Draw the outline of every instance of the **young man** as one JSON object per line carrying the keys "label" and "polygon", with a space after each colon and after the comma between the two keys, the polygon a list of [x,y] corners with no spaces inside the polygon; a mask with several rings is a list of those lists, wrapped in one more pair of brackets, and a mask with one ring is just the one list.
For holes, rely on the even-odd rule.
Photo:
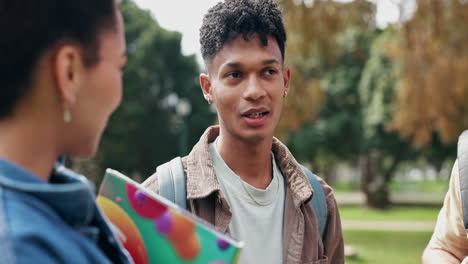
{"label": "young man", "polygon": [[[338,210],[331,188],[321,180],[328,207],[328,218],[325,239],[321,240],[317,220],[309,202],[314,192],[300,166],[285,146],[273,136],[280,117],[283,101],[287,96],[290,80],[290,71],[284,64],[284,55],[286,35],[279,8],[272,0],[226,0],[212,7],[205,16],[200,31],[201,48],[206,67],[207,73],[200,76],[200,83],[205,99],[217,107],[219,126],[209,127],[189,155],[182,159],[186,177],[188,210],[215,225],[218,229],[244,241],[245,247],[240,256],[239,263],[344,263],[343,240]],[[152,190],[159,193],[158,177],[157,172],[143,184]]]}
{"label": "young man", "polygon": [[83,177],[60,166],[54,166],[57,159],[63,154],[75,157],[90,157],[96,152],[99,140],[109,117],[119,104],[122,92],[121,69],[126,61],[123,22],[115,0],[1,0],[0,5],[0,72],[0,263],[132,263],[112,232],[96,205],[93,186]]}

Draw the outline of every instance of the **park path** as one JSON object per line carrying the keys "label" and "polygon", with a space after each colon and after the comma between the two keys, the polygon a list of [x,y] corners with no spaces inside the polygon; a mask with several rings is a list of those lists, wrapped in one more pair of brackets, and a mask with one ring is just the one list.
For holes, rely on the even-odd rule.
{"label": "park path", "polygon": [[[426,193],[404,192],[397,193],[390,193],[390,199],[392,203],[401,205],[408,204],[434,205],[438,204],[442,204],[446,193]],[[341,205],[364,205],[366,200],[364,193],[360,192],[339,192],[334,194],[338,204]]]}

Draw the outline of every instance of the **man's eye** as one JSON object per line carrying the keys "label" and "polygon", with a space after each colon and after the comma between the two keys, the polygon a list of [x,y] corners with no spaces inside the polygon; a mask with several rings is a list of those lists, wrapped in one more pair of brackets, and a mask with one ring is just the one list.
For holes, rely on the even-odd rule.
{"label": "man's eye", "polygon": [[266,75],[273,75],[277,73],[278,72],[274,69],[266,69],[265,72]]}
{"label": "man's eye", "polygon": [[238,78],[242,75],[241,74],[240,72],[230,72],[232,73],[228,73],[226,76],[226,77],[231,78]]}

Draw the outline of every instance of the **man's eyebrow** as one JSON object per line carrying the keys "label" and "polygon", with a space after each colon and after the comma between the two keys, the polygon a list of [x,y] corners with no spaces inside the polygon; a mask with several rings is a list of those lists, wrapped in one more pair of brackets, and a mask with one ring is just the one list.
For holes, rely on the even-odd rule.
{"label": "man's eyebrow", "polygon": [[232,68],[241,68],[242,64],[241,66],[241,63],[235,62],[231,62],[233,63],[227,63],[222,66],[223,68],[227,67]]}
{"label": "man's eyebrow", "polygon": [[278,60],[274,59],[268,59],[270,60],[266,60],[262,63],[265,65],[278,64],[280,64]]}
{"label": "man's eyebrow", "polygon": [[[237,62],[230,62],[232,63],[227,63],[223,65],[222,64],[222,68],[228,67],[229,68],[241,68],[242,66],[242,64]],[[276,59],[268,59],[263,61],[263,65],[280,64],[280,62]]]}

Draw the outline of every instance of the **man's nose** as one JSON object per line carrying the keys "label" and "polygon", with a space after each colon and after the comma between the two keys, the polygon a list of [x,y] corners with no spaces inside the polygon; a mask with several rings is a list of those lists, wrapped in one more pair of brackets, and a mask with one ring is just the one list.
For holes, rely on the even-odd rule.
{"label": "man's nose", "polygon": [[255,101],[260,99],[266,95],[266,91],[261,81],[258,77],[259,76],[253,76],[248,79],[247,86],[245,89],[244,94],[244,98],[247,100],[253,100]]}

